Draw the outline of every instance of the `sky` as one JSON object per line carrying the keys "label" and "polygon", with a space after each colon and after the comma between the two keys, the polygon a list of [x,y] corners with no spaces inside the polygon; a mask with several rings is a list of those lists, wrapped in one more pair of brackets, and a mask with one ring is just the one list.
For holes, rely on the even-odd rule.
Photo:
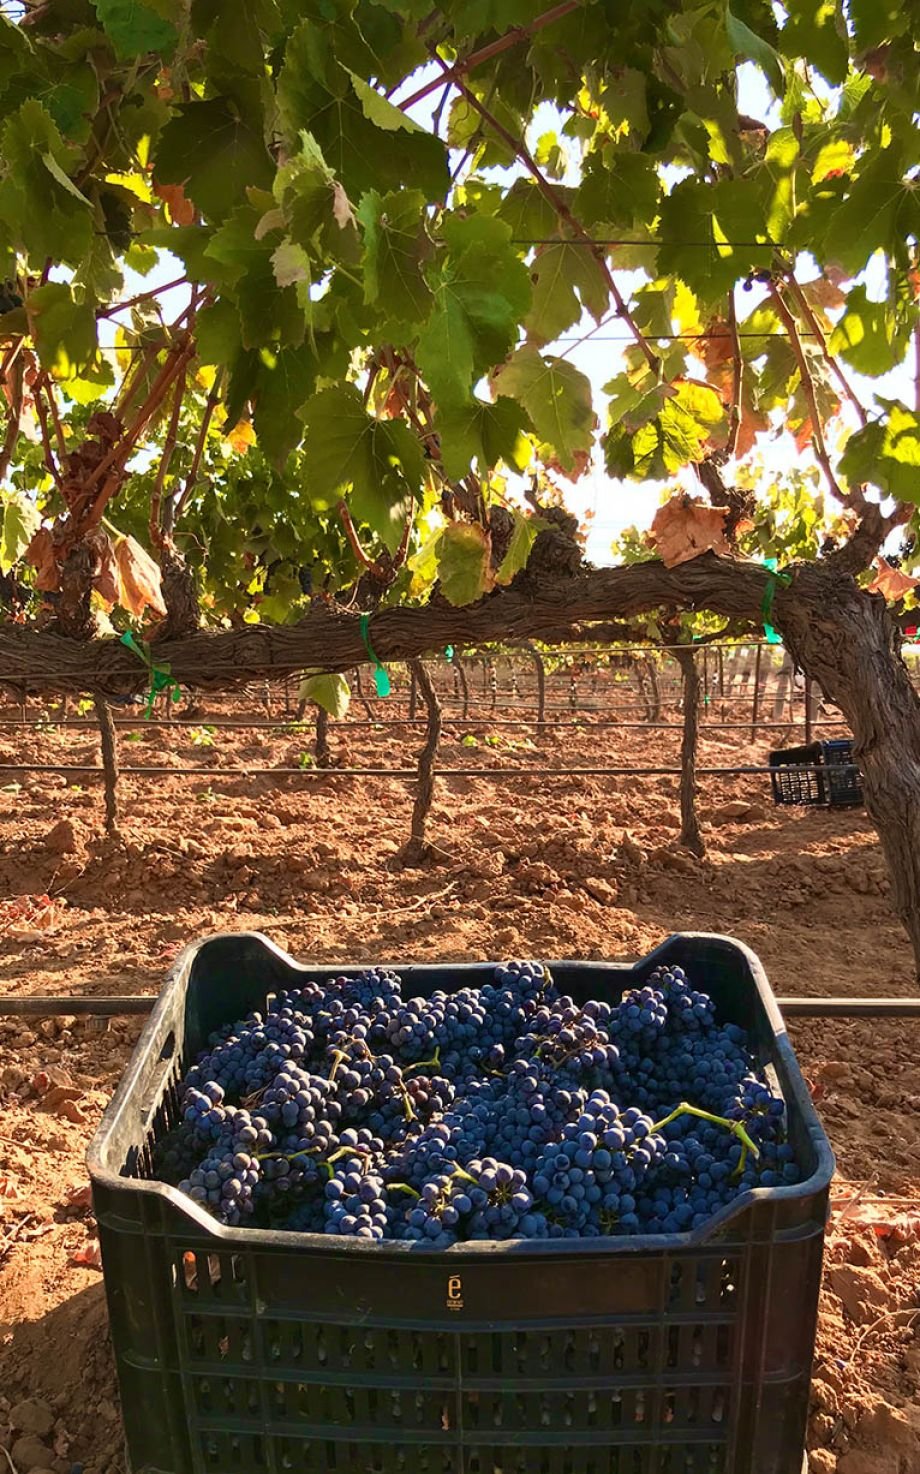
{"label": "sky", "polygon": [[[631,524],[647,529],[669,483],[612,480],[604,470],[602,453],[598,447],[589,470],[575,483],[563,482],[567,503],[582,519],[589,513],[587,549],[588,559],[599,566],[613,562],[611,542]],[[581,323],[571,328],[556,344],[544,349],[565,356],[590,379],[602,427],[607,403],[602,386],[624,369],[623,349],[632,340],[625,326],[613,320],[599,329],[587,313]],[[777,120],[778,106],[759,69],[747,62],[739,68],[739,109],[770,124]],[[863,402],[871,405],[875,393],[912,402],[912,371],[906,363],[882,378],[869,381],[850,371],[849,377]],[[758,450],[766,470],[781,474],[795,463],[809,463],[811,452],[799,453],[790,434],[783,432],[758,438]],[[125,298],[182,275],[182,263],[164,251],[161,261],[147,277],[126,273]],[[547,104],[537,110],[527,139],[532,145],[543,131],[557,129],[561,120],[555,108]],[[756,285],[749,293],[736,288],[736,309],[739,321],[757,307],[765,296],[765,289]],[[161,299],[166,320],[177,315],[187,301],[187,289],[180,288],[164,294]],[[864,277],[869,297],[878,296],[884,280],[878,263],[871,263]],[[428,127],[438,98],[436,93],[412,110],[418,122]],[[646,279],[641,272],[617,273],[624,296]],[[814,263],[806,257],[795,263],[798,279],[806,281],[815,275]],[[405,84],[406,91],[415,91],[427,77],[424,68]],[[577,159],[572,158],[568,182],[577,182]],[[679,478],[680,484],[695,489],[691,471]],[[498,171],[495,177],[507,182],[514,178],[513,171]],[[115,323],[102,324],[111,343]]]}

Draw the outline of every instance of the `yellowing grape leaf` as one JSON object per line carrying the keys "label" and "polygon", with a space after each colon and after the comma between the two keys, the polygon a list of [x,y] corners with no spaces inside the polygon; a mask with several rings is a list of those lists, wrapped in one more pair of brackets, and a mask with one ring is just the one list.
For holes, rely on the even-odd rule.
{"label": "yellowing grape leaf", "polygon": [[256,438],[252,423],[248,420],[239,420],[237,424],[227,431],[223,437],[237,454],[244,454],[255,442]]}
{"label": "yellowing grape leaf", "polygon": [[440,537],[437,544],[438,574],[442,594],[454,607],[473,603],[491,588],[494,581],[490,572],[491,538],[480,525],[456,522],[449,524]]}
{"label": "yellowing grape leaf", "polygon": [[167,612],[162,596],[160,568],[133,537],[127,535],[118,538],[113,546],[118,578],[118,604],[136,617],[142,615],[147,607],[163,618]]}
{"label": "yellowing grape leaf", "polygon": [[917,587],[917,580],[892,566],[883,556],[879,555],[876,559],[877,574],[872,583],[868,586],[869,592],[882,594],[886,600],[897,602]]}
{"label": "yellowing grape leaf", "polygon": [[674,567],[692,559],[709,550],[727,555],[731,550],[725,538],[724,526],[727,508],[714,508],[702,501],[680,493],[659,509],[654,517],[651,530],[651,540],[666,567]]}
{"label": "yellowing grape leaf", "polygon": [[343,720],[347,713],[350,703],[350,687],[347,679],[342,673],[324,673],[320,672],[306,676],[298,688],[298,700],[310,702],[322,708],[336,720]]}

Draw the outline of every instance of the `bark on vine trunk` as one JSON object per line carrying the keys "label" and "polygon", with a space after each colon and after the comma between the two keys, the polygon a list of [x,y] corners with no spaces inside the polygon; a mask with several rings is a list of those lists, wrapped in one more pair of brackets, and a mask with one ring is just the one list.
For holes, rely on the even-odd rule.
{"label": "bark on vine trunk", "polygon": [[104,780],[105,808],[105,825],[106,833],[113,836],[118,835],[117,778],[118,780],[116,733],[109,705],[102,696],[97,694],[94,698],[94,707],[100,731],[100,743]]}
{"label": "bark on vine trunk", "polygon": [[96,555],[87,542],[83,539],[74,546],[61,567],[56,612],[56,623],[63,635],[73,640],[89,640],[96,631],[96,621],[91,606],[92,582],[96,567]]}
{"label": "bark on vine trunk", "polygon": [[455,650],[451,658],[454,673],[455,689],[459,689],[462,707],[461,718],[464,722],[468,719],[470,694],[467,676],[457,652]]}
{"label": "bark on vine trunk", "polygon": [[418,781],[412,815],[410,837],[400,857],[406,866],[421,865],[430,851],[426,838],[427,822],[433,799],[435,765],[442,727],[441,708],[436,691],[426,668],[420,659],[412,659],[409,664],[427,711],[427,738],[418,759]]}
{"label": "bark on vine trunk", "polygon": [[661,719],[661,700],[657,668],[654,657],[650,656],[647,661],[646,670],[651,691],[651,697],[649,703],[649,721],[656,722]]}
{"label": "bark on vine trunk", "polygon": [[544,661],[538,649],[530,642],[524,642],[522,647],[530,656],[533,663],[536,682],[537,698],[537,721],[541,728],[545,725],[546,717],[546,675]]}
{"label": "bark on vine trunk", "polygon": [[194,578],[183,557],[173,545],[166,543],[160,550],[159,558],[161,573],[163,599],[167,610],[166,618],[157,629],[157,640],[176,639],[191,635],[201,626],[200,610]]}
{"label": "bark on vine trunk", "polygon": [[706,851],[699,824],[696,805],[697,796],[696,763],[698,747],[700,696],[700,680],[695,653],[692,649],[676,647],[674,654],[681,670],[683,711],[683,730],[681,752],[680,807],[681,817],[680,843],[694,855],[701,857]]}
{"label": "bark on vine trunk", "polygon": [[329,721],[329,712],[324,708],[317,705],[316,712],[315,742],[314,753],[317,766],[326,769],[332,765],[332,754],[328,739]]}

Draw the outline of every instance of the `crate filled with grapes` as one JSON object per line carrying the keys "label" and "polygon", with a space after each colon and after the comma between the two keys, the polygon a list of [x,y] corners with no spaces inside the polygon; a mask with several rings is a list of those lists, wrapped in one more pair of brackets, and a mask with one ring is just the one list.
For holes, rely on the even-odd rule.
{"label": "crate filled with grapes", "polygon": [[133,1474],[290,1469],[352,1474],[800,1474],[832,1158],[758,959],[727,937],[680,934],[635,965],[552,962],[330,969],[302,967],[256,933],[212,937],[187,950],[169,980],[89,1152],[128,1446]]}

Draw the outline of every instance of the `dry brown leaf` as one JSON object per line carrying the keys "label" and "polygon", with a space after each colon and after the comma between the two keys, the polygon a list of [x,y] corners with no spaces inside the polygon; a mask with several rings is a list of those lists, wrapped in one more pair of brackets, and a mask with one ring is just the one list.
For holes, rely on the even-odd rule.
{"label": "dry brown leaf", "polygon": [[24,895],[0,900],[0,934],[22,940],[32,940],[52,930],[58,924],[64,903],[62,899],[53,900],[46,894],[35,896]]}
{"label": "dry brown leaf", "polygon": [[917,587],[917,580],[893,567],[883,556],[879,555],[876,559],[877,576],[868,587],[870,592],[882,594],[889,601],[898,601]]}
{"label": "dry brown leaf", "polygon": [[728,323],[720,317],[716,316],[706,325],[705,334],[694,342],[692,351],[711,369],[728,362],[732,362],[734,358],[734,347],[732,334]]}
{"label": "dry brown leaf", "polygon": [[25,558],[36,569],[35,586],[42,591],[56,591],[59,586],[59,568],[54,555],[54,546],[51,531],[45,528],[39,528],[32,538],[26,550]]}
{"label": "dry brown leaf", "polygon": [[652,542],[666,567],[673,567],[693,559],[709,550],[727,555],[731,550],[725,537],[724,524],[728,509],[712,507],[702,501],[683,494],[678,494],[656,512],[651,529]]}
{"label": "dry brown leaf", "polygon": [[77,1265],[101,1269],[102,1265],[100,1245],[98,1239],[93,1239],[75,1250],[71,1255],[71,1262]]}
{"label": "dry brown leaf", "polygon": [[337,179],[333,184],[333,216],[341,229],[356,225],[356,220],[351,203],[344,188]]}
{"label": "dry brown leaf", "polygon": [[193,203],[185,195],[183,186],[179,184],[163,184],[155,183],[152,190],[166,205],[173,223],[180,226],[193,224],[196,217],[196,209]]}
{"label": "dry brown leaf", "polygon": [[68,1207],[82,1210],[92,1206],[92,1189],[89,1183],[75,1186],[67,1193],[65,1201]]}
{"label": "dry brown leaf", "polygon": [[768,417],[750,407],[744,407],[742,414],[735,449],[735,456],[739,458],[745,455],[752,449],[757,434],[769,429],[769,422]]}
{"label": "dry brown leaf", "polygon": [[820,278],[803,286],[803,293],[811,305],[824,309],[838,309],[846,303],[846,295],[834,281]]}
{"label": "dry brown leaf", "polygon": [[868,1227],[880,1238],[904,1244],[916,1241],[920,1235],[920,1212],[912,1206],[905,1210],[897,1202],[888,1203],[881,1199],[874,1199],[854,1206],[844,1205],[840,1217],[845,1228]]}
{"label": "dry brown leaf", "polygon": [[573,455],[574,464],[570,467],[563,466],[555,455],[548,455],[544,463],[546,468],[554,471],[574,484],[590,468],[591,460],[591,452],[589,448],[585,450],[574,450]]}
{"label": "dry brown leaf", "polygon": [[803,451],[811,446],[814,436],[814,429],[812,421],[810,417],[806,417],[800,426],[798,430],[794,432],[794,437],[796,446],[799,451]]}
{"label": "dry brown leaf", "polygon": [[141,616],[147,607],[163,618],[168,613],[162,597],[160,568],[133,537],[129,535],[117,538],[114,547],[119,582],[118,601],[120,606],[135,616]]}

